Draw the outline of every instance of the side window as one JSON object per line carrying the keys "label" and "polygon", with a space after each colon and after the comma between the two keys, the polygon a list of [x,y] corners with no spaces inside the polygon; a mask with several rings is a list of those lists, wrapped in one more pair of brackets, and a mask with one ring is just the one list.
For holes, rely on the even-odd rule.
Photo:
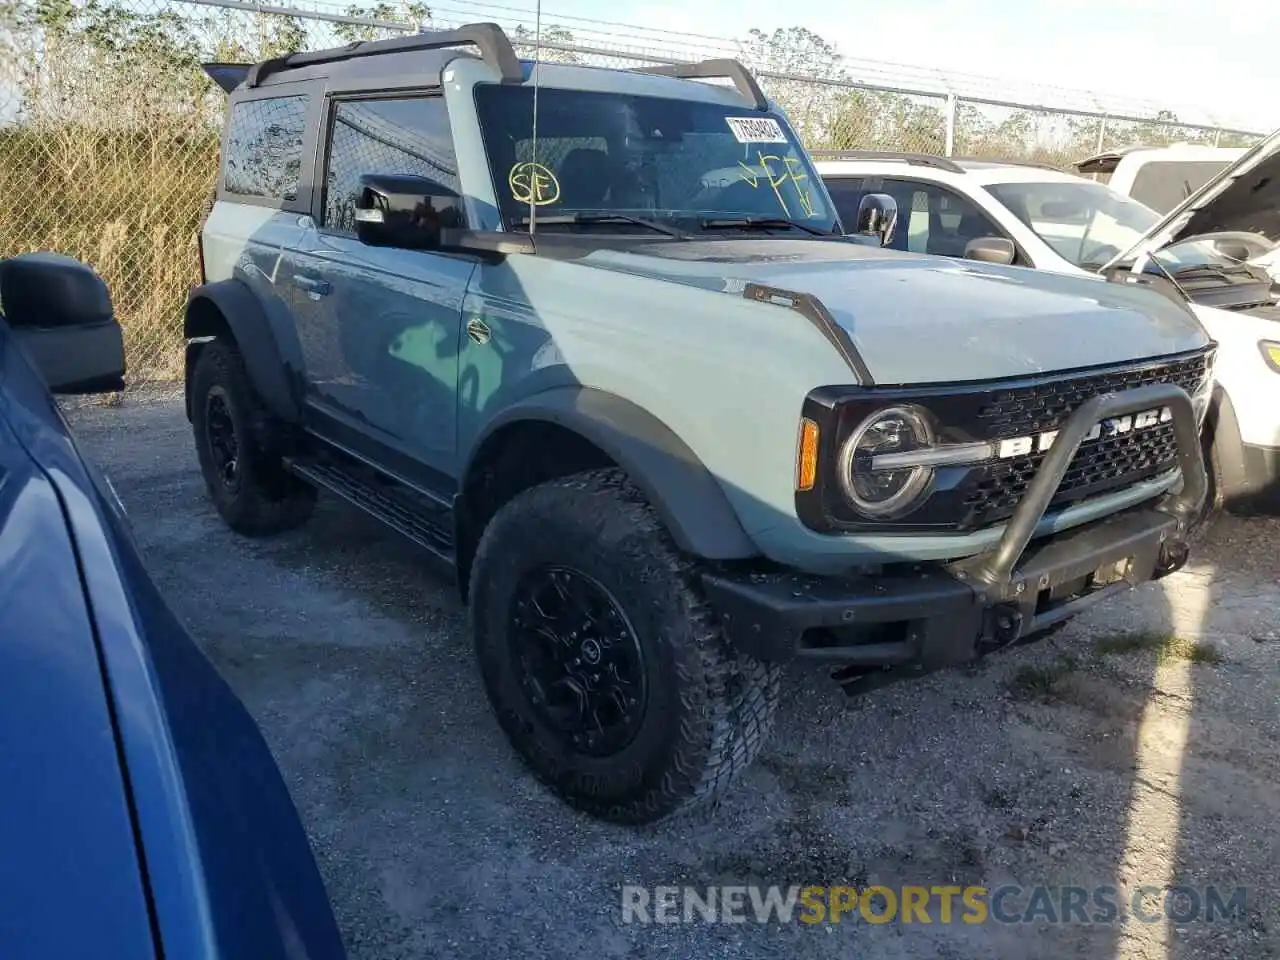
{"label": "side window", "polygon": [[350,234],[355,232],[354,212],[359,196],[359,181],[362,174],[376,173],[421,176],[457,192],[461,191],[446,105],[441,97],[418,97],[340,101],[333,107],[324,188],[323,226],[328,230]]}
{"label": "side window", "polygon": [[223,187],[226,192],[242,196],[291,201],[297,196],[309,99],[308,94],[237,102],[234,106],[229,120],[223,169]]}
{"label": "side window", "polygon": [[961,257],[969,241],[979,238],[1005,235],[1003,231],[972,202],[955,192],[940,185],[921,181],[885,178],[883,189],[898,201],[900,219],[905,211],[910,211],[907,221],[907,249],[928,254]]}
{"label": "side window", "polygon": [[1129,191],[1129,195],[1160,213],[1166,213],[1184,200],[1227,166],[1227,161],[1149,161],[1138,168]]}

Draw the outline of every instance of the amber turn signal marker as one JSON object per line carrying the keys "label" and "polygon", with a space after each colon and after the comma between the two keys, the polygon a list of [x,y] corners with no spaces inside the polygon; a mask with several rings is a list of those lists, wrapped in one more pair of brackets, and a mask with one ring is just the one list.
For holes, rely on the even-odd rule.
{"label": "amber turn signal marker", "polygon": [[797,458],[796,489],[801,492],[811,490],[816,483],[819,432],[817,424],[805,417],[801,422]]}

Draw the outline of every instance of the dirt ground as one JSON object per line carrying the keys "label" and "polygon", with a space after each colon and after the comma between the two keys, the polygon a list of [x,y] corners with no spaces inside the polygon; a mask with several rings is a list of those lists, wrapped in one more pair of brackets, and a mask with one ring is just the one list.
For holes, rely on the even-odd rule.
{"label": "dirt ground", "polygon": [[[775,733],[763,756],[721,806],[641,830],[608,827],[574,814],[539,787],[513,756],[486,706],[452,588],[427,573],[419,555],[374,523],[327,499],[307,528],[266,542],[241,539],[221,526],[204,494],[179,401],[80,409],[69,414],[85,450],[105,468],[125,503],[149,567],[174,608],[261,723],[307,825],[353,958],[638,957],[862,958],[1271,957],[1279,954],[1280,670],[1280,521],[1223,518],[1181,574],[1104,605],[1049,640],[994,657],[979,666],[849,699],[819,670],[792,671]],[[1186,885],[1197,894],[1151,922],[1057,922],[1040,912],[1027,923],[942,921],[874,924],[855,914],[838,923],[622,923],[621,890],[624,885],[924,885],[1115,888],[1121,916],[1128,916],[1139,886]],[[1208,885],[1225,899],[1244,887],[1245,907],[1236,919],[1192,916]]]}

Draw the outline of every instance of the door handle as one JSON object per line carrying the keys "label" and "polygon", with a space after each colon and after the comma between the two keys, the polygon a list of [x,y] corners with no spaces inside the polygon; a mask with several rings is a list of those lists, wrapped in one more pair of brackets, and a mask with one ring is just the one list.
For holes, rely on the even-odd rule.
{"label": "door handle", "polygon": [[296,286],[307,292],[313,300],[328,295],[331,291],[331,284],[327,281],[302,275],[295,275],[293,279]]}

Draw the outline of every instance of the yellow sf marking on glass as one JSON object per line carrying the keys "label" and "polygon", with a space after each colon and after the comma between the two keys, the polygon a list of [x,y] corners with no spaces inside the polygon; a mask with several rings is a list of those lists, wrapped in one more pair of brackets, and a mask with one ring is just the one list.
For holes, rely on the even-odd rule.
{"label": "yellow sf marking on glass", "polygon": [[795,185],[798,198],[806,218],[814,218],[816,214],[813,206],[812,197],[807,188],[802,182],[809,179],[807,174],[801,169],[797,170],[801,161],[794,157],[784,157],[783,161],[787,171],[786,177]]}
{"label": "yellow sf marking on glass", "polygon": [[802,418],[801,423],[797,459],[796,489],[800,492],[809,491],[814,487],[816,481],[819,431],[817,423],[807,418]]}
{"label": "yellow sf marking on glass", "polygon": [[785,200],[779,188],[789,178],[789,174],[785,171],[780,175],[776,175],[769,161],[782,162],[782,158],[774,155],[765,155],[762,151],[758,151],[758,157],[760,164],[769,180],[770,185],[786,217],[790,217],[790,213]]}
{"label": "yellow sf marking on glass", "polygon": [[554,173],[548,167],[530,161],[514,164],[509,173],[508,182],[513,198],[519,203],[539,206],[551,204],[560,198],[560,186]]}

